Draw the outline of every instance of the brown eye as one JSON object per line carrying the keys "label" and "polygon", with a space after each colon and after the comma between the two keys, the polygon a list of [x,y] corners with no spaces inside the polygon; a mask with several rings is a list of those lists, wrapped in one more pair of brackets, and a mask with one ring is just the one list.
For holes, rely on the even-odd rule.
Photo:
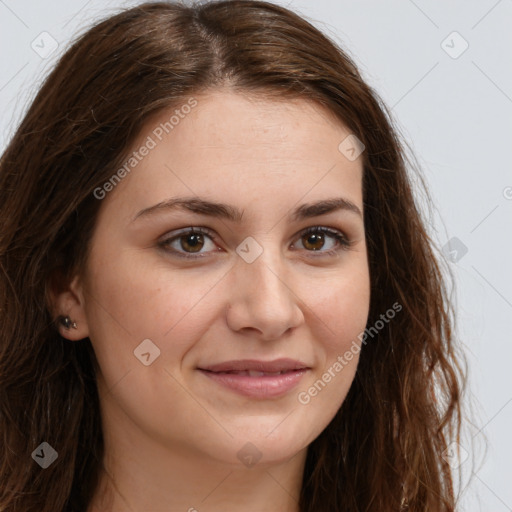
{"label": "brown eye", "polygon": [[202,257],[207,255],[207,253],[218,251],[219,249],[214,242],[215,234],[205,228],[194,228],[192,229],[183,230],[175,235],[161,241],[159,245],[170,253],[177,256],[194,258],[195,257]]}
{"label": "brown eye", "polygon": [[179,238],[181,248],[187,252],[199,252],[203,248],[204,244],[204,236],[199,233],[191,233],[184,235]]}
{"label": "brown eye", "polygon": [[307,233],[302,236],[302,242],[304,247],[309,250],[320,250],[323,246],[325,242],[325,237],[323,233]]}
{"label": "brown eye", "polygon": [[301,249],[310,253],[317,252],[314,257],[321,256],[333,256],[341,250],[347,249],[352,244],[342,232],[331,228],[319,226],[314,226],[302,232],[299,237],[297,245],[294,249]]}

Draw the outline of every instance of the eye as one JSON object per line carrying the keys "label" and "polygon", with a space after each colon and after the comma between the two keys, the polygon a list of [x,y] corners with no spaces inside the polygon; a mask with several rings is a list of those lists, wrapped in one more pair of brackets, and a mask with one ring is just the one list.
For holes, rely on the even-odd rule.
{"label": "eye", "polygon": [[350,246],[350,242],[342,232],[330,228],[318,226],[314,226],[302,232],[299,239],[300,243],[305,250],[309,252],[319,252],[319,255],[331,255],[335,254],[340,250],[346,249]]}
{"label": "eye", "polygon": [[[208,229],[198,227],[200,228],[188,228],[180,233],[164,240],[158,244],[165,249],[181,257],[202,257],[203,254],[217,249],[213,241],[214,235]],[[203,247],[207,249],[210,244],[210,250],[202,251]]]}
{"label": "eye", "polygon": [[[222,251],[214,242],[216,237],[215,233],[206,228],[198,227],[189,227],[159,242],[159,246],[176,256],[189,259],[205,257],[208,253]],[[318,253],[313,256],[330,256],[335,255],[341,250],[346,250],[351,244],[350,242],[342,232],[330,228],[318,226],[314,226],[301,232],[298,239],[300,246],[293,249],[302,249],[309,253]]]}

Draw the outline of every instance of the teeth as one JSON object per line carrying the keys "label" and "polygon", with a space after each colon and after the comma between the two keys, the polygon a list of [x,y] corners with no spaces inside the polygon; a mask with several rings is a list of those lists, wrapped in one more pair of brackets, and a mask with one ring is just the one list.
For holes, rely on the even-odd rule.
{"label": "teeth", "polygon": [[265,372],[249,370],[248,373],[248,375],[252,377],[269,376],[275,376],[279,375],[284,372],[279,371],[277,372]]}
{"label": "teeth", "polygon": [[251,377],[259,377],[267,375],[265,373],[265,372],[250,370],[246,373]]}
{"label": "teeth", "polygon": [[270,376],[277,376],[284,373],[287,373],[287,371],[269,372],[265,372],[253,370],[247,370],[245,371],[238,371],[220,372],[223,373],[227,373],[245,376],[255,377]]}

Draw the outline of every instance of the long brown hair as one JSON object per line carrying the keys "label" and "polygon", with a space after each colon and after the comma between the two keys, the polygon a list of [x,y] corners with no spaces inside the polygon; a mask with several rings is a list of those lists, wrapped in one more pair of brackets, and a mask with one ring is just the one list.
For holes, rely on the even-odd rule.
{"label": "long brown hair", "polygon": [[[64,280],[84,268],[100,202],[94,194],[119,167],[145,121],[160,110],[181,104],[192,95],[221,87],[240,93],[258,93],[274,99],[307,98],[327,108],[364,143],[364,211],[371,281],[370,327],[396,300],[404,309],[362,348],[356,377],[338,414],[308,449],[300,502],[300,511],[448,512],[455,510],[454,478],[443,454],[450,440],[457,440],[460,433],[461,397],[464,381],[460,358],[453,343],[453,312],[447,297],[445,280],[413,195],[406,154],[390,114],[376,93],[362,79],[353,62],[341,48],[298,15],[282,7],[261,1],[233,0],[186,6],[170,3],[147,3],[112,16],[83,33],[68,49],[44,83],[0,160],[0,509],[6,512],[85,511],[97,485],[104,450],[98,397],[95,381],[96,361],[89,338],[74,344],[59,336],[48,300],[49,281],[57,272]],[[43,471],[30,455],[44,441],[58,451],[58,461]]]}

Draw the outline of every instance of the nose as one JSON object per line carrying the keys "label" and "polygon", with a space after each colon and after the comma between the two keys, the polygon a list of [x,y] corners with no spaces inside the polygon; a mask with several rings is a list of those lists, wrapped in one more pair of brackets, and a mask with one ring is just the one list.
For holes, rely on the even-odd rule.
{"label": "nose", "polygon": [[230,286],[232,286],[227,314],[227,323],[231,330],[238,332],[257,332],[259,337],[264,340],[275,340],[302,324],[304,320],[303,312],[300,306],[301,301],[294,291],[292,277],[278,257],[270,257],[269,252],[265,250],[262,255],[252,263],[247,263],[241,259],[235,265]]}

